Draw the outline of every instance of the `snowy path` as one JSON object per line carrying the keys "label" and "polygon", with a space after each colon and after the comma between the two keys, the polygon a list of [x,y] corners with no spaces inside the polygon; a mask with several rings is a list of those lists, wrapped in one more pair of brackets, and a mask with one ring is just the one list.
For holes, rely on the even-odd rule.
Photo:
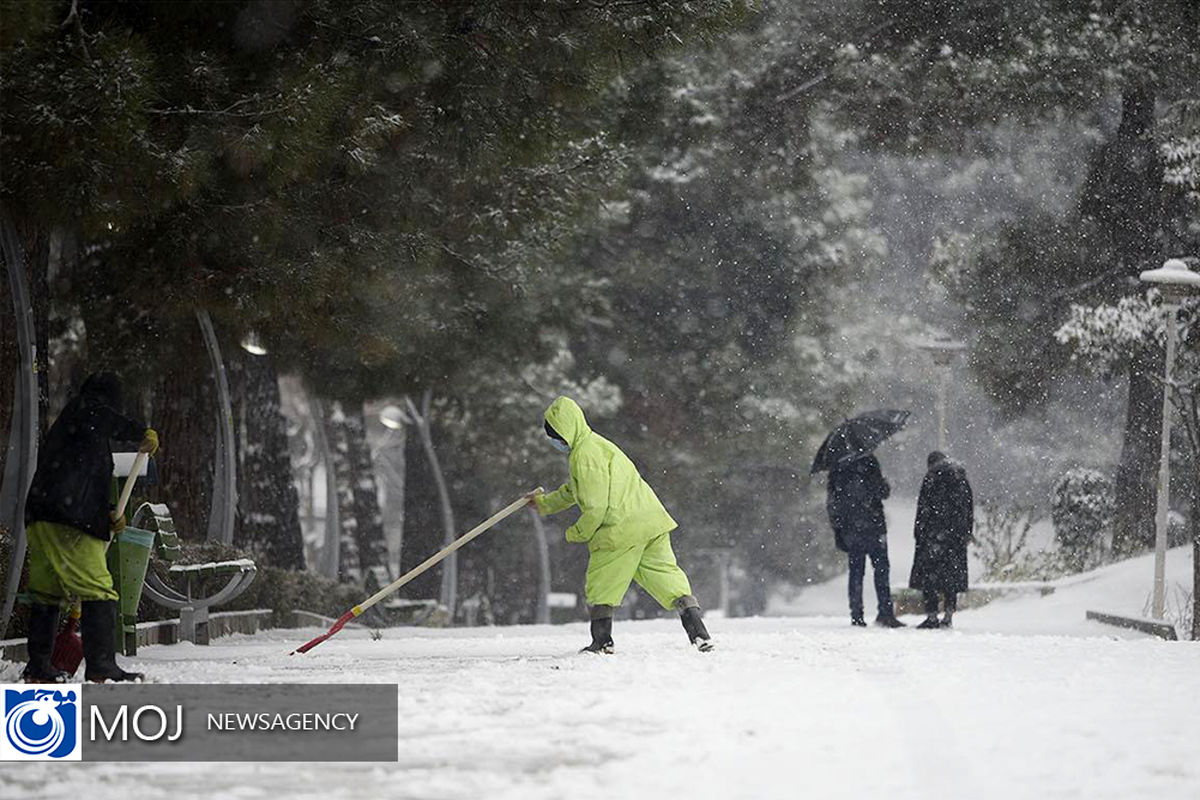
{"label": "snowy path", "polygon": [[346,632],[303,658],[285,654],[308,633],[283,631],[224,639],[208,649],[184,645],[145,648],[138,662],[159,679],[174,682],[394,682],[399,684],[401,757],[399,765],[19,765],[0,765],[0,796],[7,798],[322,798],[794,798],[798,797],[1193,798],[1200,796],[1200,646],[1111,637],[1097,625],[1094,636],[1015,636],[973,631],[973,612],[964,612],[956,632],[852,630],[839,618],[712,620],[722,650],[707,656],[690,651],[675,621],[620,623],[615,631],[620,652],[611,658],[571,654],[585,637],[584,625],[436,631],[399,628],[372,642],[363,631]]}

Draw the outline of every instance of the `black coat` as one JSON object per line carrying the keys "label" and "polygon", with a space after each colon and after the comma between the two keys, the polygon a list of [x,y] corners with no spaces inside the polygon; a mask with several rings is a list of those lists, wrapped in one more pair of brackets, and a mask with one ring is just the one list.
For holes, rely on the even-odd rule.
{"label": "black coat", "polygon": [[946,458],[934,464],[924,478],[918,499],[914,535],[917,542],[909,588],[946,593],[968,591],[967,547],[973,533],[973,495],[964,467]]}
{"label": "black coat", "polygon": [[879,463],[874,455],[868,455],[831,470],[828,479],[826,508],[835,537],[836,546],[843,551],[866,551],[886,536],[886,524],[882,501],[890,495],[890,488],[881,471]]}
{"label": "black coat", "polygon": [[114,466],[110,441],[140,442],[146,429],[145,425],[121,414],[113,405],[119,403],[119,394],[88,382],[79,395],[70,400],[48,432],[39,453],[38,464],[27,498],[25,513],[26,522],[44,521],[65,524],[105,541],[110,539],[111,490]]}

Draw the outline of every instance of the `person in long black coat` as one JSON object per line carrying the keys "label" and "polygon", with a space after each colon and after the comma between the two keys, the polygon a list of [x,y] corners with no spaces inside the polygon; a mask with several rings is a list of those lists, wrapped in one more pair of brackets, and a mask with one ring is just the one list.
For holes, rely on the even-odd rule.
{"label": "person in long black coat", "polygon": [[27,592],[31,599],[27,647],[29,660],[22,677],[28,683],[62,683],[70,677],[54,668],[51,657],[61,606],[73,596],[81,601],[80,623],[86,680],[97,682],[138,680],[141,674],[123,671],[115,662],[115,647],[118,593],[106,563],[108,541],[124,527],[124,518],[116,516],[110,503],[113,471],[112,441],[140,442],[140,449],[151,455],[158,448],[158,434],[143,423],[123,414],[121,384],[116,374],[103,372],[90,375],[50,428],[39,452],[37,468],[28,493],[25,507],[28,571]]}
{"label": "person in long black coat", "polygon": [[890,488],[881,471],[879,462],[872,453],[836,466],[830,472],[827,487],[827,511],[838,548],[847,553],[849,565],[848,594],[852,625],[864,626],[863,583],[866,559],[871,558],[878,609],[876,624],[885,627],[904,627],[895,617],[890,588],[890,567],[887,551],[887,530],[882,501],[890,495]]}
{"label": "person in long black coat", "polygon": [[[964,467],[935,450],[927,458],[928,469],[919,494],[914,532],[916,548],[909,586],[922,592],[927,619],[917,627],[924,628],[950,627],[957,604],[957,594],[968,590],[967,548],[973,533],[973,494]],[[943,602],[944,618],[938,621],[939,594]]]}

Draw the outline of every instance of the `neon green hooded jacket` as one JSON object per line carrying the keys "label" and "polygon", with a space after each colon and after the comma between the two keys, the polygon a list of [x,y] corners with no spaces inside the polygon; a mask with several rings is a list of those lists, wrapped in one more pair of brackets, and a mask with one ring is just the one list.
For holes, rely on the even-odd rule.
{"label": "neon green hooded jacket", "polygon": [[559,396],[545,412],[545,420],[570,446],[569,462],[570,480],[556,491],[536,499],[541,515],[554,514],[578,504],[581,512],[579,519],[566,532],[566,541],[587,543],[590,551],[622,549],[645,543],[657,536],[675,529],[677,525],[628,457],[614,444],[591,430],[580,407],[571,398]]}

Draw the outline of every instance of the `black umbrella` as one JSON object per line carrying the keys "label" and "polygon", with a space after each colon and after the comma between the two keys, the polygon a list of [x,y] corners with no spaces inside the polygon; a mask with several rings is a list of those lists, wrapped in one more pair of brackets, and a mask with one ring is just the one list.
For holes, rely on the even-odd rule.
{"label": "black umbrella", "polygon": [[815,473],[828,470],[840,464],[844,464],[871,453],[876,447],[903,427],[910,415],[910,411],[898,410],[876,410],[863,413],[842,423],[829,434],[819,449],[810,472]]}

